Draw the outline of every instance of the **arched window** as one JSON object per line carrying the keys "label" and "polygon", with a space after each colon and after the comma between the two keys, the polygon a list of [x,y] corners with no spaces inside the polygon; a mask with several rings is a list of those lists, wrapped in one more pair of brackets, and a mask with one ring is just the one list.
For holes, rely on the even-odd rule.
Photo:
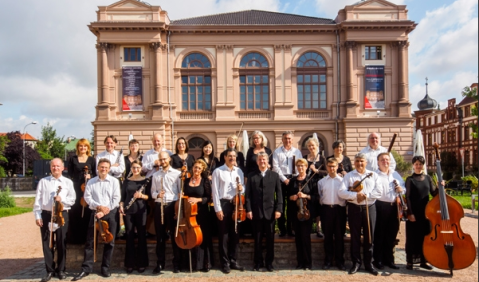
{"label": "arched window", "polygon": [[269,66],[268,62],[264,56],[258,53],[252,52],[254,53],[249,53],[243,57],[240,63],[240,110],[269,110],[269,94],[270,90],[269,83]]}
{"label": "arched window", "polygon": [[188,141],[188,145],[189,151],[188,153],[192,155],[197,159],[201,156],[202,149],[201,147],[205,140],[203,138],[199,137],[193,137]]}
{"label": "arched window", "polygon": [[192,53],[185,57],[182,63],[181,75],[182,95],[182,111],[212,111],[212,98],[211,75],[211,64],[207,57],[199,53]]}
{"label": "arched window", "polygon": [[327,109],[326,94],[326,63],[323,57],[319,54],[315,52],[307,52],[300,57],[297,66],[297,77],[298,99],[298,109]]}

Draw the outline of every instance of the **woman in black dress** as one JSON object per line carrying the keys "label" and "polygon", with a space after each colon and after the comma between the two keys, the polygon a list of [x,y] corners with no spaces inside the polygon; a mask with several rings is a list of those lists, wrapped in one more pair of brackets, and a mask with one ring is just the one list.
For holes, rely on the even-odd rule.
{"label": "woman in black dress", "polygon": [[187,140],[183,137],[181,137],[177,139],[175,149],[175,154],[171,156],[171,167],[180,171],[183,166],[184,162],[186,162],[188,172],[189,170],[190,172],[195,161],[195,157],[193,155],[187,154],[189,149]]}
{"label": "woman in black dress", "polygon": [[214,170],[218,167],[219,167],[219,162],[218,158],[215,157],[213,144],[209,140],[205,141],[204,142],[201,147],[202,149],[202,153],[200,158],[197,158],[202,160],[206,163],[207,167],[205,172],[206,172],[210,181],[211,181],[211,176]]}
{"label": "woman in black dress", "polygon": [[424,157],[420,156],[414,156],[412,160],[414,173],[406,179],[406,197],[408,209],[408,220],[406,223],[406,249],[407,269],[412,270],[415,263],[420,263],[420,267],[431,271],[432,267],[428,265],[423,254],[423,247],[424,237],[430,233],[431,228],[429,220],[426,219],[425,214],[426,205],[429,203],[429,194],[434,196],[439,193],[435,186],[433,185],[431,177],[422,173],[424,167],[425,161]]}
{"label": "woman in black dress", "polygon": [[192,177],[185,180],[184,187],[184,195],[189,197],[188,199],[189,203],[194,204],[196,203],[198,207],[198,213],[196,217],[198,224],[200,227],[202,232],[203,238],[202,244],[192,250],[192,266],[193,270],[197,270],[199,266],[203,272],[208,272],[211,267],[211,260],[213,255],[212,250],[212,240],[210,232],[211,229],[208,210],[208,203],[211,198],[211,187],[210,182],[205,173],[206,171],[206,163],[202,160],[197,160],[194,164],[192,170]]}
{"label": "woman in black dress", "polygon": [[[305,159],[300,159],[295,162],[298,174],[299,175],[293,177],[290,181],[287,188],[289,200],[293,203],[287,206],[294,209],[291,214],[294,214],[293,221],[293,228],[295,232],[295,239],[297,254],[297,269],[311,270],[312,266],[311,245],[312,217],[306,220],[300,221],[297,216],[299,209],[296,201],[299,199],[306,199],[307,203],[306,207],[310,211],[312,202],[318,201],[317,193],[311,189],[311,181],[304,186],[308,179],[306,174],[308,163]],[[299,190],[301,184],[303,190]]]}
{"label": "woman in black dress", "polygon": [[246,178],[250,173],[257,172],[259,169],[256,161],[257,159],[257,154],[261,152],[265,152],[269,157],[269,161],[270,167],[272,164],[272,151],[267,146],[267,141],[265,135],[260,131],[254,131],[251,137],[250,146],[247,153],[246,160],[246,164],[244,174]]}
{"label": "woman in black dress", "polygon": [[[124,264],[126,268],[126,273],[131,273],[136,267],[141,274],[149,264],[146,239],[146,228],[147,206],[148,195],[150,195],[151,183],[141,175],[142,163],[138,160],[134,160],[131,164],[132,176],[124,180],[121,191],[120,213],[124,215],[125,230],[126,236],[126,248]],[[135,253],[135,228],[138,236],[138,249]],[[132,199],[136,199],[129,208],[128,206]],[[143,187],[143,192],[139,191],[141,187]]]}
{"label": "woman in black dress", "polygon": [[132,174],[131,167],[131,163],[135,160],[136,160],[142,161],[142,156],[140,152],[139,151],[139,142],[135,139],[133,139],[129,141],[129,155],[125,156],[124,155],[125,167],[125,178],[129,178]]}
{"label": "woman in black dress", "polygon": [[337,172],[339,176],[343,177],[345,175],[349,172],[353,170],[352,165],[350,158],[344,155],[343,154],[343,153],[345,149],[345,143],[341,140],[337,140],[332,145],[334,153],[332,156],[327,157],[327,159],[334,157],[338,162],[338,168]]}
{"label": "woman in black dress", "polygon": [[[76,155],[71,157],[68,163],[68,172],[69,176],[73,182],[76,195],[76,200],[69,213],[69,218],[70,222],[68,227],[67,242],[71,244],[85,244],[91,212],[88,206],[82,207],[81,202],[83,196],[83,192],[80,186],[90,179],[96,176],[96,164],[95,160],[91,155],[91,147],[89,142],[87,139],[81,138],[76,145]],[[85,169],[87,167],[87,172]]]}
{"label": "woman in black dress", "polygon": [[237,143],[238,137],[234,134],[231,135],[227,137],[227,146],[226,150],[221,153],[219,160],[220,164],[217,166],[219,167],[225,164],[225,156],[227,155],[227,151],[230,147],[231,148],[235,149],[237,154],[236,161],[236,166],[240,168],[244,174],[245,170],[245,158],[243,153],[238,150]]}
{"label": "woman in black dress", "polygon": [[[310,186],[313,191],[318,191],[317,185],[318,181],[324,177],[327,173],[325,166],[325,161],[324,156],[322,156],[320,152],[319,141],[315,138],[309,138],[305,144],[309,151],[308,155],[302,157],[307,160],[308,164],[306,173],[309,180],[312,177]],[[316,202],[312,203],[311,208],[312,208],[311,213],[312,218],[315,220],[317,226],[316,231],[317,237],[321,238],[325,237],[321,231],[320,218],[320,206],[319,201]]]}

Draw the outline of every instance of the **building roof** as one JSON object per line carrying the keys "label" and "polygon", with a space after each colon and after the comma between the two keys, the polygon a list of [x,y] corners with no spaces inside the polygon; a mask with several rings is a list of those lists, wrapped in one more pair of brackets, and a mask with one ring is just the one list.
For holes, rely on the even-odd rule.
{"label": "building roof", "polygon": [[330,19],[311,17],[299,15],[274,12],[257,10],[247,10],[235,12],[225,13],[203,16],[176,20],[172,22],[171,26],[188,25],[196,25],[200,26],[209,25],[314,25],[335,24],[334,20]]}
{"label": "building roof", "polygon": [[469,104],[475,103],[479,102],[477,100],[471,97],[466,97],[456,106],[461,106]]}
{"label": "building roof", "polygon": [[65,145],[65,150],[70,151],[76,150],[76,146],[79,140],[80,139],[73,139],[69,141],[71,142],[68,142],[68,138]]}
{"label": "building roof", "polygon": [[[25,139],[25,141],[32,141],[37,142],[38,140],[34,137],[27,133],[25,134],[21,134],[21,138],[22,140]],[[8,134],[6,133],[0,133],[0,136],[5,136]]]}

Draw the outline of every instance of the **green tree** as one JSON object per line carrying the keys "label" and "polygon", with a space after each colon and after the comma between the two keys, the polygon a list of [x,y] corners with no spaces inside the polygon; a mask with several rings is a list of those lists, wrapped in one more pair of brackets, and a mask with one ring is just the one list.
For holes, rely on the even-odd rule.
{"label": "green tree", "polygon": [[[477,88],[471,88],[468,86],[462,90],[462,96],[464,97],[468,97],[473,98],[477,101],[478,101],[478,97]],[[477,123],[476,125],[471,123],[469,125],[473,130],[472,134],[473,138],[477,139],[478,137],[478,127]],[[475,105],[471,110],[471,114],[474,116],[478,116],[478,109]]]}
{"label": "green tree", "polygon": [[406,175],[410,175],[411,169],[412,169],[412,165],[410,162],[406,162],[403,157],[394,150],[391,151],[391,152],[396,162],[396,171],[402,176]]}
{"label": "green tree", "polygon": [[42,126],[41,136],[41,141],[38,142],[36,149],[40,155],[42,159],[63,158],[65,153],[65,144],[64,137],[57,137],[56,130],[48,122],[46,126]]}
{"label": "green tree", "polygon": [[[6,135],[4,136],[0,136],[0,164],[3,163],[7,163],[8,161],[8,160],[5,156],[5,150],[9,142],[10,141]],[[2,177],[6,177],[5,167],[4,169],[4,167],[0,165],[0,178]]]}

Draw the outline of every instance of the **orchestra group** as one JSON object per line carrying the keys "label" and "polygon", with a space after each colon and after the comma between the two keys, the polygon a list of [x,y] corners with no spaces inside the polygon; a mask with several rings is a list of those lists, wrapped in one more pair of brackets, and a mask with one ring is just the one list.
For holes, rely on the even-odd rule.
{"label": "orchestra group", "polygon": [[[151,137],[152,149],[143,154],[139,153],[139,142],[133,138],[129,142],[129,155],[115,149],[118,143],[114,135],[103,139],[106,150],[93,157],[89,141],[81,138],[76,146],[76,154],[68,162],[68,178],[63,176],[64,164],[60,158],[51,160],[51,175],[40,180],[37,188],[34,209],[36,224],[40,227],[47,275],[40,281],[49,281],[52,276],[65,280],[66,244],[84,244],[84,258],[80,271],[71,281],[77,281],[92,273],[96,255],[96,242],[104,243],[100,272],[103,277],[110,277],[110,266],[120,222],[124,222],[126,245],[124,265],[127,274],[136,271],[142,273],[153,264],[152,274],[160,274],[165,269],[167,241],[171,242],[173,254],[173,273],[190,270],[208,272],[214,265],[212,236],[218,237],[219,260],[215,264],[225,275],[233,270],[244,271],[245,267],[239,264],[239,240],[242,228],[249,228],[254,239],[253,271],[264,270],[273,272],[275,231],[277,226],[280,237],[290,236],[295,238],[297,269],[312,270],[311,239],[314,224],[318,236],[324,236],[324,262],[322,269],[329,269],[334,266],[345,271],[344,240],[349,225],[351,267],[348,274],[354,274],[363,266],[366,271],[374,275],[384,268],[399,269],[395,262],[394,251],[401,218],[397,208],[405,208],[407,269],[411,270],[417,262],[421,268],[432,269],[424,257],[422,247],[424,236],[430,230],[424,212],[430,196],[438,193],[429,175],[423,174],[425,159],[421,156],[413,156],[414,173],[405,182],[395,170],[396,162],[386,147],[382,147],[379,133],[370,133],[367,144],[352,160],[343,154],[347,145],[339,139],[332,144],[333,155],[325,157],[316,138],[310,138],[305,143],[310,153],[303,156],[298,148],[293,147],[294,132],[287,131],[282,134],[282,143],[274,151],[267,147],[267,139],[261,131],[254,131],[251,136],[249,149],[246,156],[237,150],[238,138],[235,133],[227,138],[227,149],[216,159],[213,144],[209,141],[204,142],[199,159],[188,153],[188,141],[181,136],[176,141],[174,154],[165,148],[161,133]],[[156,236],[156,263],[150,263],[147,248],[147,237],[150,233]],[[405,199],[406,206],[398,207],[398,198]],[[262,253],[263,239],[266,246],[266,258]]]}

